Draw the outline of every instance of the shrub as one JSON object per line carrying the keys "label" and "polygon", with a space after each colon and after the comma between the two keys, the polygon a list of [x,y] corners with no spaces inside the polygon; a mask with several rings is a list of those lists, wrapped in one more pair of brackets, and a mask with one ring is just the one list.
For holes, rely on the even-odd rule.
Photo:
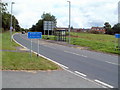
{"label": "shrub", "polygon": [[89,33],[97,34],[101,34],[103,32],[101,32],[94,30],[90,30]]}

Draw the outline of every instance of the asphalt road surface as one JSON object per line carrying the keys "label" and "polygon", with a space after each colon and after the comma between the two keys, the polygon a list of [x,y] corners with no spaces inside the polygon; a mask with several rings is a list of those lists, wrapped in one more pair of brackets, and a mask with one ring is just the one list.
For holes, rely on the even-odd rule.
{"label": "asphalt road surface", "polygon": [[[65,68],[67,69],[74,73],[81,75],[81,76],[94,81],[101,84],[106,86],[110,88],[117,88],[118,86],[118,66],[120,66],[118,63],[118,56],[96,52],[85,50],[81,50],[76,48],[72,48],[67,46],[64,46],[52,43],[46,42],[42,40],[40,40],[40,44],[39,45],[40,49],[39,50],[39,54],[40,54],[57,62],[67,67]],[[26,47],[29,49],[31,48],[31,43],[30,39],[27,38],[27,35],[23,34],[24,35],[16,34],[13,37],[17,42]],[[36,40],[32,40],[32,49],[34,52],[38,52],[38,45]]]}

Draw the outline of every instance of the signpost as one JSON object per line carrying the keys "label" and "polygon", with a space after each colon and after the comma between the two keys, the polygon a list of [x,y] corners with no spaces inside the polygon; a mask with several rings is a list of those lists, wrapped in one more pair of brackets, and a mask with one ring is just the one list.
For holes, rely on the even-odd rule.
{"label": "signpost", "polygon": [[49,35],[49,31],[53,31],[55,27],[55,23],[52,21],[44,21],[44,36],[45,34],[46,29],[48,32],[48,37]]}
{"label": "signpost", "polygon": [[38,53],[37,57],[39,54],[39,39],[43,38],[42,37],[42,32],[28,32],[28,38],[31,39],[31,48],[30,53],[31,51],[31,58],[32,56],[32,39],[38,39]]}
{"label": "signpost", "polygon": [[[119,50],[120,49],[120,34],[115,34],[115,38],[117,38],[118,39],[118,45],[117,48]],[[115,48],[116,48],[116,44],[115,44]],[[115,43],[117,43],[115,42]]]}
{"label": "signpost", "polygon": [[118,3],[118,23],[120,23],[120,0]]}
{"label": "signpost", "polygon": [[115,38],[120,38],[120,34],[115,34]]}

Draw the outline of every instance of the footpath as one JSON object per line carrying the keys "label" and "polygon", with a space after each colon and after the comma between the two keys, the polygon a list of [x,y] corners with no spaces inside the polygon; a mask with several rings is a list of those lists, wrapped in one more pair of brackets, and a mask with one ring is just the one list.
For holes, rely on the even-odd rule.
{"label": "footpath", "polygon": [[97,84],[94,82],[86,80],[75,75],[67,71],[63,70],[59,71],[2,71],[2,88],[103,88],[102,86]]}

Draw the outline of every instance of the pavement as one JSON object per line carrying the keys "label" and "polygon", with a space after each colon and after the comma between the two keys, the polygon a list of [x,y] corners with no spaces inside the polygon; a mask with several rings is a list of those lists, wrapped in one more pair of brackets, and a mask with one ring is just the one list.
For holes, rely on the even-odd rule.
{"label": "pavement", "polygon": [[97,84],[94,82],[86,80],[67,71],[63,70],[59,71],[2,71],[2,88],[103,88],[102,86]]}

